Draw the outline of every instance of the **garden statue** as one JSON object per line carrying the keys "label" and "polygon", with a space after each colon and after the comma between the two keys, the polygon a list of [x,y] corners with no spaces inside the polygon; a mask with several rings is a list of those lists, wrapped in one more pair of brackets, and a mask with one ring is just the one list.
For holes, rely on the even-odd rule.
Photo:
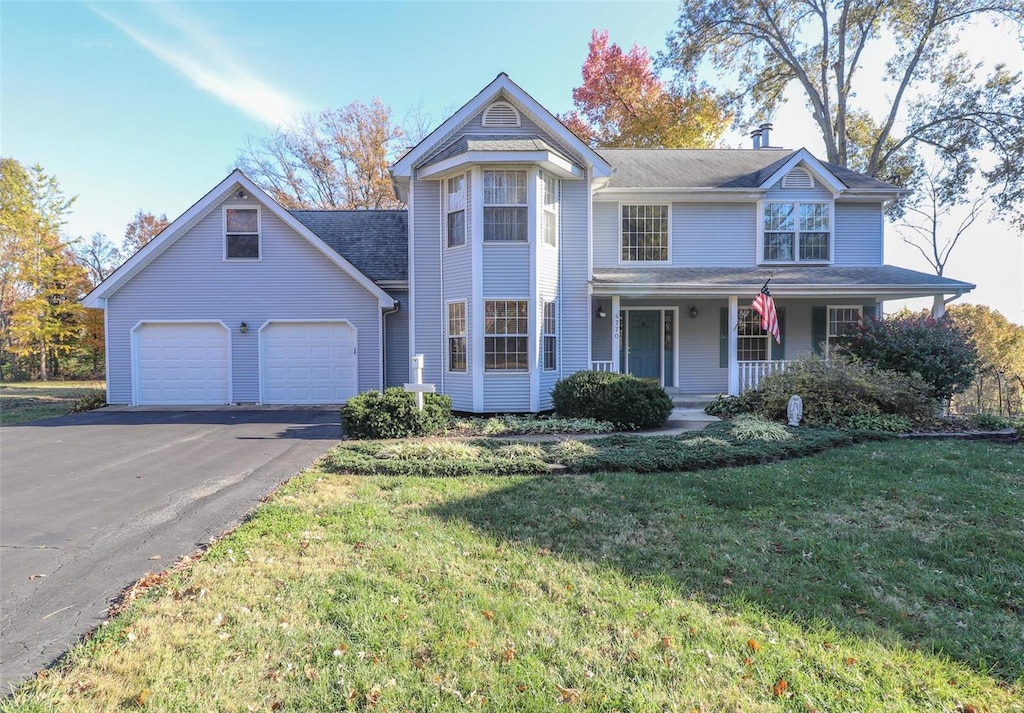
{"label": "garden statue", "polygon": [[788,423],[789,426],[799,426],[803,413],[802,398],[798,395],[793,395],[789,400],[787,409]]}

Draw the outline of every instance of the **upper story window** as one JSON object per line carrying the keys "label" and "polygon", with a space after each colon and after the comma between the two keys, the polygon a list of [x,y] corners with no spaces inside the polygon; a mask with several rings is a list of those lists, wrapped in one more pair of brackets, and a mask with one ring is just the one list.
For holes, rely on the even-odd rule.
{"label": "upper story window", "polygon": [[484,358],[486,371],[528,371],[528,302],[524,300],[489,300],[484,303],[485,319]]}
{"label": "upper story window", "polygon": [[527,170],[484,170],[484,191],[483,204],[484,215],[483,238],[485,242],[526,242],[528,237]]}
{"label": "upper story window", "polygon": [[225,245],[224,254],[226,259],[260,259],[260,225],[258,208],[252,208],[225,208],[224,224],[225,228]]}
{"label": "upper story window", "polygon": [[447,247],[458,247],[466,244],[466,178],[465,174],[461,174],[446,180],[447,190],[446,219]]}
{"label": "upper story window", "polygon": [[669,260],[669,205],[621,205],[621,261],[665,262]]}
{"label": "upper story window", "polygon": [[826,354],[827,356],[842,338],[855,332],[862,322],[862,306],[828,306],[828,313],[826,343]]}
{"label": "upper story window", "polygon": [[557,246],[558,226],[558,214],[559,200],[557,179],[547,173],[541,172],[540,191],[540,202],[542,210],[541,221],[541,237],[542,243],[553,247]]}
{"label": "upper story window", "polygon": [[762,257],[764,261],[792,262],[805,261],[826,262],[831,259],[831,204],[816,202],[764,202],[763,207],[763,252]]}

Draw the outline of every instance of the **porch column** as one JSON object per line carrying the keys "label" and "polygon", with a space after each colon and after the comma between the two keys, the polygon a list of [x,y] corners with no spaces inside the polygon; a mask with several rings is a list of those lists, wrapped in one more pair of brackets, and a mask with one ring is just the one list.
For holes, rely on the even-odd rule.
{"label": "porch column", "polygon": [[737,358],[738,344],[738,298],[735,294],[728,297],[728,394],[734,396],[739,395],[739,374]]}
{"label": "porch column", "polygon": [[612,347],[612,372],[619,373],[621,369],[620,362],[621,335],[622,327],[620,320],[620,297],[617,295],[612,297],[611,303]]}

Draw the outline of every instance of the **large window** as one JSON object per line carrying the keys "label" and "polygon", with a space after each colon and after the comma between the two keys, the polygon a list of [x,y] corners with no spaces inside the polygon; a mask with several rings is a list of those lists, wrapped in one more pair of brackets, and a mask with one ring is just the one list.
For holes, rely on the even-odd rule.
{"label": "large window", "polygon": [[769,333],[761,328],[760,315],[752,309],[740,309],[738,318],[737,361],[768,361],[770,353]]}
{"label": "large window", "polygon": [[829,306],[828,311],[828,317],[826,341],[826,356],[842,338],[856,331],[862,321],[862,306]]}
{"label": "large window", "polygon": [[528,367],[528,302],[524,300],[487,300],[485,304],[485,334],[484,345],[485,371],[526,371]]}
{"label": "large window", "polygon": [[448,304],[448,326],[447,330],[448,350],[448,370],[455,372],[465,372],[467,368],[466,312],[466,302],[453,302]]}
{"label": "large window", "polygon": [[557,246],[558,224],[558,183],[554,176],[541,172],[540,195],[542,229],[541,233],[542,243],[552,246]]}
{"label": "large window", "polygon": [[225,258],[230,259],[260,259],[259,212],[257,208],[225,208]]}
{"label": "large window", "polygon": [[491,242],[526,242],[528,238],[527,176],[526,170],[484,170],[484,221],[483,240]]}
{"label": "large window", "polygon": [[622,205],[621,210],[621,261],[645,261],[650,262],[665,261],[669,260],[669,205]]}
{"label": "large window", "polygon": [[555,370],[557,366],[557,311],[555,302],[543,302],[543,322],[542,326],[543,338],[543,368],[546,370]]}
{"label": "large window", "polygon": [[466,244],[466,176],[464,174],[447,179],[446,221],[447,243],[448,247],[458,247]]}
{"label": "large window", "polygon": [[827,262],[831,259],[830,247],[831,243],[831,205],[827,203],[815,203],[765,202],[763,206],[763,261],[789,262],[804,261]]}

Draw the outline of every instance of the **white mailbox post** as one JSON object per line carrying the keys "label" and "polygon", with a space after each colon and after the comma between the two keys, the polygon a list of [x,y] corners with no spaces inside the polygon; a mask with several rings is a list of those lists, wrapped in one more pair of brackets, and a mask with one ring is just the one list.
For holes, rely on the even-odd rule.
{"label": "white mailbox post", "polygon": [[436,389],[434,384],[423,384],[424,354],[417,354],[412,357],[412,363],[414,371],[414,382],[404,384],[404,389],[408,392],[416,393],[416,401],[418,410],[422,411],[424,404],[423,393],[435,393]]}

